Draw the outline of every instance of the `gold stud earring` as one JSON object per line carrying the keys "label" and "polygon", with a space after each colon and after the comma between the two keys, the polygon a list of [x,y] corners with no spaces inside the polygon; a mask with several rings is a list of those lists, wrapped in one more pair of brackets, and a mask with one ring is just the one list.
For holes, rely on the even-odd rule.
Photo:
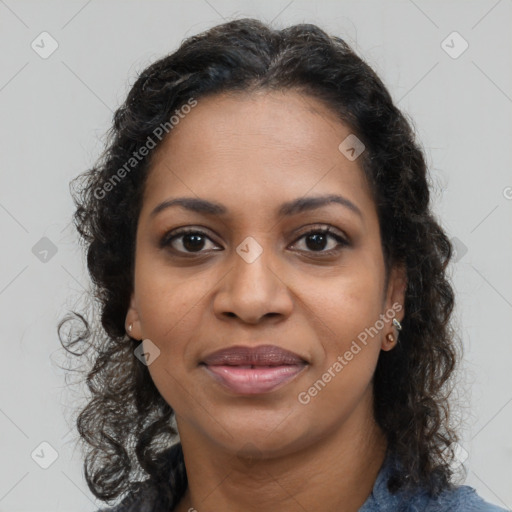
{"label": "gold stud earring", "polygon": [[128,327],[128,331],[130,335],[131,335],[133,327],[133,325],[131,322]]}
{"label": "gold stud earring", "polygon": [[394,343],[395,340],[393,335],[392,333],[388,333],[386,336],[387,341],[390,343]]}

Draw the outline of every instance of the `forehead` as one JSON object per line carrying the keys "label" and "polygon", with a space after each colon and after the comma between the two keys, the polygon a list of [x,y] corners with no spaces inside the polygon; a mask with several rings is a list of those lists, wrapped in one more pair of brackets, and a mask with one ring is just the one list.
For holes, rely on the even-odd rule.
{"label": "forehead", "polygon": [[340,193],[349,196],[363,208],[372,207],[369,189],[358,161],[350,161],[338,147],[353,131],[339,120],[333,112],[315,98],[295,91],[260,91],[251,93],[225,93],[197,99],[197,105],[184,115],[156,150],[152,160],[145,193],[145,202],[154,204],[171,196],[181,195],[214,198],[239,210],[272,205],[308,195]]}

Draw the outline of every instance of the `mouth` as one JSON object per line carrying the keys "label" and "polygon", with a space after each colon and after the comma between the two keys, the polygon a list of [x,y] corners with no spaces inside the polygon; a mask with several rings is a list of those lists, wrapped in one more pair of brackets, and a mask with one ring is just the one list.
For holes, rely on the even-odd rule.
{"label": "mouth", "polygon": [[276,390],[288,383],[300,374],[309,364],[306,360],[294,353],[273,345],[262,345],[257,347],[236,346],[214,352],[206,357],[200,364],[212,378],[228,389],[236,394],[251,395],[266,393]]}

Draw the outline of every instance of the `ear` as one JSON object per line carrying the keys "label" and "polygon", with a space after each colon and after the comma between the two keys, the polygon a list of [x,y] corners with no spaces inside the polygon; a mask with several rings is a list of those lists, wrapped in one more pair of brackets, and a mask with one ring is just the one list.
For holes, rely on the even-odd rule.
{"label": "ear", "polygon": [[[384,302],[384,308],[383,312],[386,316],[386,327],[384,328],[381,348],[386,351],[390,350],[396,345],[399,333],[392,323],[394,317],[401,322],[405,315],[405,294],[407,286],[407,270],[405,264],[398,264],[391,269]],[[393,341],[391,341],[390,333],[392,336]]]}
{"label": "ear", "polygon": [[[133,291],[130,300],[130,305],[127,312],[125,322],[125,329],[129,337],[139,340],[142,339],[141,327],[140,322],[139,316]],[[129,329],[131,325],[131,330]]]}

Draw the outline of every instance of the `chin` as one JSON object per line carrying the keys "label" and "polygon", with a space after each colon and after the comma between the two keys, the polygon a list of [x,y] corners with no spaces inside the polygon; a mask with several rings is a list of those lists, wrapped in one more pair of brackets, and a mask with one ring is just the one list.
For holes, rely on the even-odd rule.
{"label": "chin", "polygon": [[246,412],[238,410],[225,415],[218,415],[215,422],[209,421],[206,426],[208,430],[207,435],[218,445],[222,445],[225,450],[243,458],[247,457],[253,459],[274,457],[288,454],[307,444],[307,439],[311,430],[289,410],[260,411],[253,409]]}

